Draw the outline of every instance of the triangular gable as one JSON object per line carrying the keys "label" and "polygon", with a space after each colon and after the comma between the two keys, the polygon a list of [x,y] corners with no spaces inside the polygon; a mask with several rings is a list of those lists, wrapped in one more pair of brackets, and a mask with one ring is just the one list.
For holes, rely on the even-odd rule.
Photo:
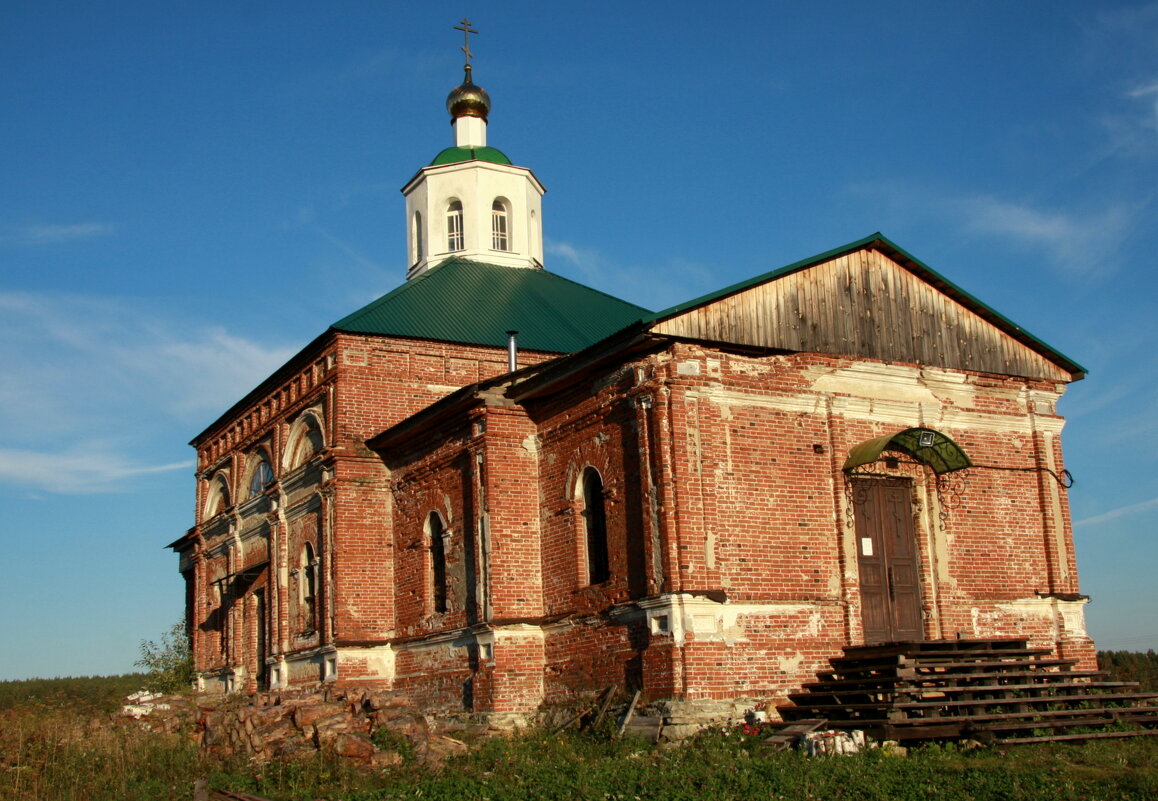
{"label": "triangular gable", "polygon": [[866,239],[655,314],[648,321],[651,332],[682,338],[793,352],[815,352],[1008,375],[1064,381],[1080,380],[1087,371],[924,265],[878,234]]}

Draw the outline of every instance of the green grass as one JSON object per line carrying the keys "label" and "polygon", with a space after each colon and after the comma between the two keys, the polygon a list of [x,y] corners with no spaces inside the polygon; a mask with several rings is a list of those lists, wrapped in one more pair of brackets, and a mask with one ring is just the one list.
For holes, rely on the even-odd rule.
{"label": "green grass", "polygon": [[[599,733],[529,734],[508,740],[491,740],[438,768],[417,764],[411,751],[407,763],[381,772],[363,770],[322,757],[257,765],[242,758],[209,758],[186,736],[153,733],[131,726],[92,725],[93,716],[117,709],[121,689],[139,687],[139,676],[0,683],[0,799],[11,801],[145,801],[192,798],[192,781],[202,776],[215,788],[245,792],[281,801],[382,801],[406,799],[492,801],[511,799],[593,799],[597,801],[716,801],[760,799],[837,801],[935,799],[982,801],[1125,801],[1158,798],[1158,737],[967,751],[949,745],[913,749],[906,758],[875,751],[850,757],[810,758],[794,753],[771,753],[741,729],[710,731],[670,749]],[[380,745],[398,744],[382,733]]]}
{"label": "green grass", "polygon": [[205,776],[211,787],[251,793],[281,801],[311,800],[378,801],[397,799],[504,801],[518,799],[622,801],[765,799],[822,799],[832,801],[946,799],[1020,801],[1115,801],[1158,798],[1158,738],[989,750],[963,751],[949,745],[914,749],[907,758],[874,751],[850,757],[809,758],[793,752],[772,753],[738,730],[707,732],[673,748],[657,748],[634,739],[617,740],[604,733],[527,734],[510,740],[492,740],[438,768],[409,763],[381,772],[362,770],[322,757],[257,765],[241,759],[210,759],[185,736],[153,733],[130,727],[93,726],[74,712],[37,705],[0,711],[0,798],[12,801],[149,801],[192,798],[192,781]]}
{"label": "green grass", "polygon": [[463,759],[452,770],[410,778],[410,782],[382,792],[351,795],[348,799],[460,799],[465,796],[480,799],[665,799],[669,801],[715,799],[963,799],[1023,799],[1035,801],[1093,799],[1152,799],[1158,796],[1158,744],[1148,739],[1102,745],[1019,748],[1005,754],[983,750],[964,752],[951,747],[925,747],[904,758],[876,751],[850,757],[811,758],[795,753],[767,753],[755,740],[717,732],[700,736],[676,749],[659,751],[642,745],[607,742],[574,735],[563,737],[531,736],[515,742],[493,744]]}

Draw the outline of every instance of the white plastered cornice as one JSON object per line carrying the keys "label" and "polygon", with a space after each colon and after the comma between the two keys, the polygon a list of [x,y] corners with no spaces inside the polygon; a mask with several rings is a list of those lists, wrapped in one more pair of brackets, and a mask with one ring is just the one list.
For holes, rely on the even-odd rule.
{"label": "white plastered cornice", "polygon": [[[688,397],[697,397],[725,408],[739,406],[768,409],[797,414],[820,414],[825,412],[825,399],[832,414],[842,417],[904,427],[916,425],[997,433],[1030,434],[1036,432],[1061,433],[1065,420],[1054,416],[1030,415],[1027,407],[1052,409],[1058,394],[1040,390],[1027,391],[1013,387],[978,387],[969,383],[964,374],[924,367],[870,363],[856,363],[850,367],[837,369],[820,367],[805,368],[804,376],[812,381],[809,388],[796,393],[754,392],[715,385],[688,388]],[[1007,414],[977,411],[971,408],[982,395],[1008,398],[1027,413]]]}

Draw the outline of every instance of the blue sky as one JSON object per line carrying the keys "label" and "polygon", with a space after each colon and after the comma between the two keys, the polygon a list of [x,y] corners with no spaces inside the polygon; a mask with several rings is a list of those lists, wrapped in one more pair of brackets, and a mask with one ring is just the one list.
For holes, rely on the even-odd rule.
{"label": "blue sky", "polygon": [[406,265],[401,186],[452,139],[443,99],[462,77],[457,20],[468,15],[477,27],[475,77],[494,100],[488,140],[545,182],[544,226],[549,269],[651,308],[660,308],[880,231],[942,274],[1091,370],[1064,398],[1066,463],[1078,481],[1070,493],[1089,627],[1102,648],[1158,649],[1158,470],[1158,347],[1158,3],[1040,2],[907,3],[458,3],[99,3],[8,0],[0,41],[0,492],[4,579],[0,584],[0,678],[110,673],[131,670],[141,638],[155,638],[180,617],[183,595],[174,555],[163,549],[192,523],[192,436],[326,326],[402,281]]}

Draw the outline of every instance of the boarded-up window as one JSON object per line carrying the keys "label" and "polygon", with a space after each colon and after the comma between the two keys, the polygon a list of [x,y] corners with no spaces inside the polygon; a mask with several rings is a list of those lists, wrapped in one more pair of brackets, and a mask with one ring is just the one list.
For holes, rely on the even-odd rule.
{"label": "boarded-up window", "polygon": [[585,520],[588,579],[589,584],[598,584],[607,581],[610,577],[605,506],[602,480],[598,472],[589,466],[583,473],[582,484],[583,513]]}
{"label": "boarded-up window", "polygon": [[440,614],[447,612],[447,573],[445,541],[444,537],[445,529],[441,519],[437,512],[431,512],[428,519],[432,584],[432,608],[435,613]]}

